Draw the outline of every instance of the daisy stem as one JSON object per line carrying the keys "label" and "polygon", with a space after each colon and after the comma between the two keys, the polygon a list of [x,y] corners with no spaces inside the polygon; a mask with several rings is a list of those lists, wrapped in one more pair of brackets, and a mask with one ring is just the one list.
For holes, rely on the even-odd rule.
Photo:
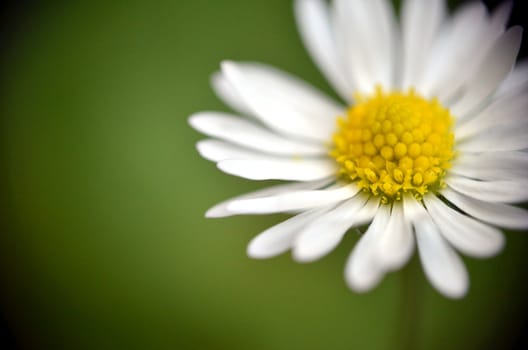
{"label": "daisy stem", "polygon": [[403,270],[401,276],[401,309],[397,316],[397,320],[398,324],[396,328],[398,332],[399,343],[402,350],[415,350],[419,348],[419,337],[421,333],[421,323],[423,299],[422,296],[422,286],[421,281],[418,277],[420,272],[420,265],[415,257]]}

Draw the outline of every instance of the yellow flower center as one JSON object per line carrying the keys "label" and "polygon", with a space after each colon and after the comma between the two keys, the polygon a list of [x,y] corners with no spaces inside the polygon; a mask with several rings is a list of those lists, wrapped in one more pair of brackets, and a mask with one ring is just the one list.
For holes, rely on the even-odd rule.
{"label": "yellow flower center", "polygon": [[357,183],[359,187],[375,196],[381,196],[384,203],[400,200],[403,192],[409,192],[419,199],[429,191],[434,191],[444,186],[442,180],[455,154],[453,150],[454,136],[452,131],[453,119],[449,111],[440,104],[437,99],[427,100],[416,94],[412,89],[407,93],[397,92],[385,93],[379,87],[375,94],[369,97],[357,96],[357,103],[348,109],[345,116],[339,117],[337,121],[338,128],[333,137],[333,148],[330,154],[340,165],[340,175],[347,180]]}

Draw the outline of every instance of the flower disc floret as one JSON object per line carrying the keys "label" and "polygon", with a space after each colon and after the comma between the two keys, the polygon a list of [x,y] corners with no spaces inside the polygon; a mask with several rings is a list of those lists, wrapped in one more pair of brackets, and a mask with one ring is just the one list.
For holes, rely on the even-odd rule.
{"label": "flower disc floret", "polygon": [[381,196],[384,203],[401,200],[403,192],[409,192],[419,199],[429,191],[434,191],[444,186],[442,179],[445,175],[455,154],[454,149],[453,118],[448,110],[435,99],[427,100],[411,90],[406,93],[400,92],[385,93],[382,89],[378,89],[372,97],[357,96],[355,105],[348,109],[345,116],[339,117],[337,121],[337,130],[333,136],[333,148],[330,153],[340,166],[340,175],[348,181],[355,182],[359,187],[375,196]]}

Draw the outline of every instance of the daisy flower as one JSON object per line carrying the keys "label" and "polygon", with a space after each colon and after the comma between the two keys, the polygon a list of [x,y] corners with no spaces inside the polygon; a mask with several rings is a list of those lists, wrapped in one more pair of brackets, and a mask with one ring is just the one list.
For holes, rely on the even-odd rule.
{"label": "daisy flower", "polygon": [[311,262],[330,252],[351,228],[366,227],[346,262],[345,279],[351,289],[358,292],[370,291],[389,272],[399,269],[408,262],[416,246],[426,278],[442,295],[458,299],[467,293],[469,282],[467,271],[458,253],[477,258],[491,257],[503,249],[504,239],[499,227],[521,231],[528,228],[528,212],[513,205],[527,200],[528,142],[528,122],[524,116],[528,107],[528,67],[527,63],[515,64],[522,37],[521,27],[506,28],[512,2],[506,2],[489,14],[483,3],[471,2],[449,15],[444,0],[403,0],[399,23],[389,0],[335,0],[329,4],[323,0],[296,0],[294,8],[299,31],[308,52],[343,101],[337,102],[301,80],[275,68],[260,63],[224,61],[212,78],[213,90],[237,113],[201,112],[190,116],[190,126],[212,138],[199,141],[196,148],[203,157],[216,163],[222,172],[252,180],[282,180],[288,182],[234,198],[214,206],[206,214],[207,218],[243,214],[292,213],[292,217],[262,232],[250,242],[247,251],[252,258],[270,258],[291,249],[295,261]]}

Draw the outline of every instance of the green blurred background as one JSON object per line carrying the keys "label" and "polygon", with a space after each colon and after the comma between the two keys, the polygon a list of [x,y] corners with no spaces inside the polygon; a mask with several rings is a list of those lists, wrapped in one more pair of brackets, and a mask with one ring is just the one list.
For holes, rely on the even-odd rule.
{"label": "green blurred background", "polygon": [[[396,349],[408,311],[401,303],[402,272],[390,274],[373,293],[358,296],[347,289],[342,277],[345,260],[357,238],[350,234],[336,251],[318,262],[307,265],[294,263],[288,254],[264,262],[246,258],[245,246],[255,234],[285,217],[281,216],[255,216],[210,220],[203,217],[204,210],[223,199],[264,186],[222,174],[214,165],[198,157],[193,144],[203,137],[189,128],[186,117],[199,110],[227,110],[209,88],[209,77],[223,59],[264,61],[300,76],[335,96],[303,49],[294,24],[290,0],[251,1],[243,0],[26,2],[10,8],[3,25],[6,36],[2,55],[1,160],[0,308],[3,347],[19,349]],[[498,257],[486,260],[465,259],[471,276],[471,291],[463,301],[450,301],[437,294],[425,280],[415,258],[410,269],[423,296],[417,300],[421,320],[410,326],[421,349],[498,349],[523,348],[527,316],[525,255],[528,240],[524,233],[507,233],[507,248]]]}

